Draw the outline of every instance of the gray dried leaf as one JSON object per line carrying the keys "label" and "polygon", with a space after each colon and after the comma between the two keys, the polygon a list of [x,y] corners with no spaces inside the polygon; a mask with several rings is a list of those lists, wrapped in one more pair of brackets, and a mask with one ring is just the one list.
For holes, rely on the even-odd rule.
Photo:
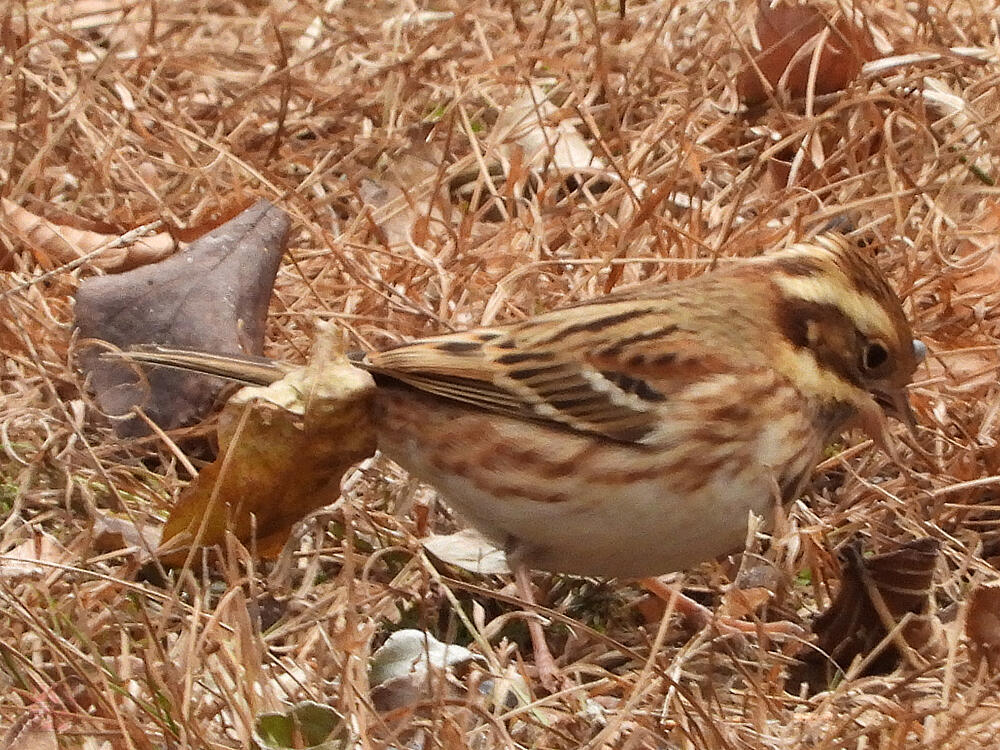
{"label": "gray dried leaf", "polygon": [[[290,223],[287,214],[263,199],[238,216],[192,243],[189,248],[160,262],[112,276],[87,278],[81,285],[76,300],[75,318],[81,338],[105,341],[122,349],[141,344],[157,344],[225,354],[259,355],[263,349],[266,314],[275,275],[286,245]],[[209,411],[226,381],[164,368],[151,368],[144,376],[127,362],[103,359],[100,346],[86,346],[80,356],[81,368],[89,376],[100,407],[109,415],[125,417],[137,406],[165,430],[199,421]],[[123,437],[145,435],[150,430],[137,416],[116,421],[116,431]]]}

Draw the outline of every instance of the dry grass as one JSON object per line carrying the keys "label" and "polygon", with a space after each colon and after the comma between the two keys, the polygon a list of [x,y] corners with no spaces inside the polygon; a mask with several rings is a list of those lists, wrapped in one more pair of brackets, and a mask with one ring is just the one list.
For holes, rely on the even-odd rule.
{"label": "dry grass", "polygon": [[[271,304],[268,353],[293,361],[306,355],[316,319],[334,319],[362,347],[492,320],[510,320],[633,282],[699,273],[721,257],[752,254],[816,230],[846,209],[874,240],[932,356],[913,391],[925,457],[903,448],[908,473],[854,435],[833,450],[807,503],[798,505],[765,554],[789,582],[808,567],[816,585],[791,584],[773,614],[805,622],[829,600],[820,582],[837,578],[832,551],[860,532],[875,551],[927,534],[945,543],[933,593],[944,619],[958,623],[971,584],[996,577],[998,450],[996,192],[1000,68],[995,3],[871,3],[860,6],[886,50],[946,54],[864,75],[843,93],[741,114],[734,84],[756,5],[746,1],[628,2],[624,20],[614,4],[582,0],[441,2],[88,0],[59,3],[25,0],[0,10],[0,183],[4,196],[56,222],[115,234],[159,220],[185,240],[262,195],[291,213],[296,231]],[[52,716],[63,747],[248,747],[255,715],[307,698],[334,706],[346,718],[348,741],[362,747],[988,748],[1000,729],[995,679],[973,665],[955,624],[944,656],[878,676],[846,675],[813,694],[793,685],[779,644],[691,632],[638,615],[632,586],[540,577],[564,627],[553,627],[553,645],[578,688],[529,702],[495,700],[481,686],[516,680],[531,652],[502,580],[441,573],[420,553],[416,517],[438,530],[452,528],[446,509],[386,462],[375,459],[351,475],[343,499],[305,522],[298,545],[272,566],[233,548],[224,566],[157,579],[129,553],[102,553],[94,519],[126,515],[139,525],[156,524],[190,475],[159,439],[118,442],[72,368],[72,294],[93,266],[52,267],[0,230],[0,310],[0,554],[0,727],[29,713]],[[390,631],[406,626],[425,629],[444,641],[470,643],[486,657],[451,684],[435,683],[418,705],[380,712],[371,698],[367,659]],[[546,123],[566,122],[608,168],[584,189],[554,167],[530,176],[503,130],[503,112],[533,93],[554,103]],[[693,571],[688,580],[717,593],[735,574],[730,564]],[[986,63],[946,51],[971,45],[993,53]],[[508,180],[489,176],[490,166],[506,159]]]}

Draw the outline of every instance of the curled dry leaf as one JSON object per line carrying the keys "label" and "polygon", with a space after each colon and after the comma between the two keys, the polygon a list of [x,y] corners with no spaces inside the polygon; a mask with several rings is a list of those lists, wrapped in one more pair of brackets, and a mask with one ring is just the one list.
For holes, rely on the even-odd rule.
{"label": "curled dry leaf", "polygon": [[308,514],[339,497],[341,477],[351,465],[375,453],[376,442],[371,417],[374,382],[369,374],[352,366],[342,354],[330,352],[331,344],[322,339],[310,364],[294,370],[270,386],[244,388],[229,400],[219,419],[220,454],[184,492],[168,518],[158,553],[166,564],[183,565],[192,546],[207,547],[223,543],[228,532],[249,546],[255,538],[257,552],[264,557],[275,557],[286,542],[293,526]]}
{"label": "curled dry leaf", "polygon": [[[813,629],[818,637],[817,647],[845,671],[856,656],[866,656],[892,631],[896,631],[889,647],[872,661],[867,673],[883,673],[896,667],[901,660],[928,659],[938,656],[942,646],[936,626],[937,620],[928,614],[933,574],[938,560],[940,543],[931,537],[909,541],[894,551],[865,558],[857,542],[846,548],[841,588],[831,606],[816,619]],[[896,629],[905,616],[907,623]]]}
{"label": "curled dry leaf", "polygon": [[484,537],[473,529],[464,529],[455,533],[444,535],[432,534],[422,542],[424,547],[439,559],[467,571],[481,575],[506,574],[511,572],[506,560],[506,556],[503,550],[499,549]]}
{"label": "curled dry leaf", "polygon": [[515,158],[515,149],[522,149],[525,156],[524,161],[527,166],[539,168],[549,166],[561,172],[572,173],[578,170],[603,170],[605,166],[602,160],[594,154],[590,147],[574,126],[565,119],[556,120],[559,109],[549,98],[545,91],[537,85],[531,85],[522,95],[513,101],[500,112],[494,130],[503,145],[500,150],[509,158]]}
{"label": "curled dry leaf", "polygon": [[875,47],[870,34],[841,15],[834,20],[828,19],[820,9],[805,5],[792,5],[786,2],[772,6],[769,0],[760,0],[755,27],[761,49],[738,75],[737,88],[741,100],[749,107],[764,102],[773,90],[798,99],[808,94],[810,71],[817,44],[822,43],[815,83],[815,94],[826,94],[842,90],[858,76],[864,63],[875,57]]}
{"label": "curled dry leaf", "polygon": [[[122,349],[142,344],[159,344],[227,354],[259,355],[263,350],[265,321],[274,278],[288,239],[289,220],[286,214],[263,199],[231,221],[197,240],[186,250],[160,262],[120,274],[86,279],[81,285],[76,298],[75,316],[81,338],[102,341]],[[139,405],[150,418],[166,430],[202,419],[211,407],[226,381],[164,368],[151,369],[147,376],[125,362],[105,359],[99,346],[86,346],[79,356],[82,369],[89,375],[101,409],[113,416],[127,416]],[[135,416],[115,421],[116,432],[125,437],[149,434],[148,426]]]}
{"label": "curled dry leaf", "polygon": [[139,561],[144,562],[150,557],[149,552],[157,548],[160,540],[160,529],[151,526],[139,527],[129,520],[100,513],[94,520],[92,531],[93,537],[92,546],[95,551],[103,554],[129,550]]}
{"label": "curled dry leaf", "polygon": [[[562,110],[549,99],[551,94],[537,84],[528,84],[519,96],[498,111],[496,121],[484,142],[491,145],[484,153],[485,161],[472,163],[449,176],[449,190],[454,200],[468,205],[483,222],[500,222],[515,212],[524,199],[540,194],[547,196],[547,201],[557,203],[568,197],[595,196],[606,191],[620,181],[618,174],[607,167],[566,115],[573,110]],[[631,215],[632,201],[627,199],[619,206],[617,219],[622,220]],[[644,187],[636,180],[632,192],[642,195]]]}
{"label": "curled dry leaf", "polygon": [[484,661],[482,657],[461,646],[442,642],[428,632],[412,629],[404,629],[391,634],[384,644],[373,654],[369,677],[372,688],[372,699],[377,709],[384,711],[392,710],[425,699],[433,698],[443,685],[456,692],[455,697],[459,695],[454,678],[449,673],[450,669],[468,664],[474,661]]}
{"label": "curled dry leaf", "polygon": [[174,253],[177,248],[176,243],[169,233],[164,232],[137,239],[128,245],[118,245],[119,236],[83,230],[68,226],[58,225],[23,208],[6,198],[0,198],[1,216],[5,228],[30,248],[38,263],[47,270],[51,270],[63,264],[70,263],[90,254],[95,253],[85,262],[94,267],[109,272],[123,271],[156,262]]}
{"label": "curled dry leaf", "polygon": [[[989,326],[1000,294],[1000,202],[986,198],[976,215],[963,229],[952,259],[954,266],[941,276],[947,282],[941,286],[950,291],[946,301],[956,322],[938,341],[927,341],[932,354],[924,364],[927,378],[941,381],[940,390],[947,389],[962,396],[962,404],[969,403],[969,393],[985,394],[996,385],[1000,364],[1000,353],[995,346],[988,345],[975,333],[981,319]],[[988,421],[976,439],[986,444],[994,441]],[[992,403],[988,397],[982,403]]]}
{"label": "curled dry leaf", "polygon": [[[732,584],[728,586],[723,596],[719,612],[735,619],[742,619],[749,615],[758,613],[766,605],[772,604],[781,605],[789,587],[788,576],[777,566],[762,556],[753,553],[752,548],[748,548],[747,553],[742,558],[739,572]],[[758,528],[763,526],[763,519],[758,519]]]}
{"label": "curled dry leaf", "polygon": [[991,672],[996,672],[1000,666],[1000,582],[995,581],[978,587],[972,591],[966,611],[965,632],[973,659],[980,663],[985,662]]}
{"label": "curled dry leaf", "polygon": [[540,86],[530,85],[525,92],[500,112],[493,130],[499,144],[500,166],[507,178],[523,184],[514,192],[519,193],[545,183],[541,176],[549,172],[561,178],[561,189],[557,191],[556,199],[585,187],[587,191],[594,194],[606,191],[618,178],[593,151],[576,127],[566,117],[560,117],[560,110]]}
{"label": "curled dry leaf", "polygon": [[730,588],[725,592],[720,610],[726,615],[735,619],[741,619],[758,612],[774,598],[773,590],[763,586],[745,588],[735,587]]}
{"label": "curled dry leaf", "polygon": [[440,154],[426,153],[428,148],[414,147],[407,153],[402,153],[386,168],[385,173],[377,179],[373,177],[362,180],[359,187],[360,198],[371,208],[371,219],[383,234],[386,246],[411,248],[420,253],[427,230],[425,223],[430,221],[439,222],[444,220],[441,207],[447,205],[442,196],[434,194]]}
{"label": "curled dry leaf", "polygon": [[[961,139],[960,144],[951,145],[952,149],[963,154],[962,162],[969,169],[970,173],[984,185],[994,188],[995,159],[986,131],[988,121],[977,115],[974,107],[960,92],[943,78],[924,76],[923,81],[923,88],[919,91],[931,110],[936,110],[940,118],[949,122],[954,131]],[[995,201],[990,201],[989,207],[995,209]]]}

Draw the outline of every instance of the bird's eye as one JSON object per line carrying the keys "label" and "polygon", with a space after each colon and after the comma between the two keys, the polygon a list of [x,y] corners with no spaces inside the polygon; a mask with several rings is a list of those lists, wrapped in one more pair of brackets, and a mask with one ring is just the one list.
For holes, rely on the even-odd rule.
{"label": "bird's eye", "polygon": [[870,372],[878,369],[885,365],[889,359],[889,353],[886,347],[881,343],[876,341],[868,343],[864,349],[862,361],[862,366],[864,370]]}

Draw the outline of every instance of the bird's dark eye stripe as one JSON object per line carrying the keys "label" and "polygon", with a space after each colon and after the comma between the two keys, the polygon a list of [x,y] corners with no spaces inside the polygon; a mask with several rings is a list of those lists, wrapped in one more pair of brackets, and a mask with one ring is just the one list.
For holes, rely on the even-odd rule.
{"label": "bird's dark eye stripe", "polygon": [[858,386],[862,362],[857,361],[857,349],[848,355],[843,349],[832,348],[822,340],[822,332],[818,341],[811,340],[814,331],[835,330],[852,331],[856,337],[861,337],[861,333],[845,311],[836,305],[790,297],[781,297],[776,307],[778,326],[789,342],[798,349],[810,349],[820,365],[847,382]]}
{"label": "bird's dark eye stripe", "polygon": [[817,302],[790,297],[780,297],[777,307],[778,323],[780,328],[790,342],[799,349],[810,346],[808,331],[810,322],[817,323],[829,323],[840,327],[853,326],[845,312],[838,306],[828,303]]}

